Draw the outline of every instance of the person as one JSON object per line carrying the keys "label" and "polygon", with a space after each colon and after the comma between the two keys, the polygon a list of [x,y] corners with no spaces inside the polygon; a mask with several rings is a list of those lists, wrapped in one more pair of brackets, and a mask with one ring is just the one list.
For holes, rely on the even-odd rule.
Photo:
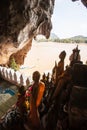
{"label": "person", "polygon": [[38,108],[41,102],[45,89],[45,84],[41,81],[40,80],[40,73],[37,71],[36,70],[33,74],[32,79],[33,77],[33,82],[31,95],[30,102],[30,114],[29,114],[31,122],[34,128],[39,130],[41,126],[40,119],[39,115]]}
{"label": "person", "polygon": [[73,52],[70,56],[69,58],[70,62],[70,66],[73,66],[73,64],[78,63],[80,63],[81,58],[79,53],[80,51],[78,48],[78,44],[76,48],[72,50]]}

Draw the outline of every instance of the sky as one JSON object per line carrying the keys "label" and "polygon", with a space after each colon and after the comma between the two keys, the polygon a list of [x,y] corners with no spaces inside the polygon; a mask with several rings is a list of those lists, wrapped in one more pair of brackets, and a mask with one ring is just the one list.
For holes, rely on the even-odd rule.
{"label": "sky", "polygon": [[52,25],[53,27],[51,32],[56,34],[59,38],[67,38],[79,35],[87,36],[87,9],[81,2],[81,1],[72,2],[71,0],[55,0],[55,4],[53,13],[52,17],[51,21],[52,19]]}

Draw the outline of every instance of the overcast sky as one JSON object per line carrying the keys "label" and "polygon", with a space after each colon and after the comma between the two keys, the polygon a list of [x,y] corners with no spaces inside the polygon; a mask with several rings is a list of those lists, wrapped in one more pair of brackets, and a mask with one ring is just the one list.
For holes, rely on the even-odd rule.
{"label": "overcast sky", "polygon": [[53,13],[52,18],[52,22],[53,28],[51,32],[55,33],[59,38],[68,38],[73,36],[80,35],[87,36],[87,10],[85,6],[79,1],[75,2],[73,2],[70,0],[55,0],[54,12]]}

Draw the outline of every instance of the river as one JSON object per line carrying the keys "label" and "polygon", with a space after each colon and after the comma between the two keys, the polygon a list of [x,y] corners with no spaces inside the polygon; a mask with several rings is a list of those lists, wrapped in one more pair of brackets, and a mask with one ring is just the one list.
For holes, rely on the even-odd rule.
{"label": "river", "polygon": [[87,59],[87,44],[83,43],[78,44],[74,43],[75,44],[71,43],[64,43],[48,42],[41,42],[37,43],[32,43],[32,45],[31,49],[28,53],[25,59],[24,64],[22,67],[21,65],[20,72],[26,75],[27,76],[32,75],[33,72],[37,70],[42,74],[44,73],[42,72],[48,72],[48,71],[50,72],[55,64],[55,60],[58,64],[59,59],[59,55],[61,51],[65,50],[66,51],[65,66],[68,65],[69,65],[70,61],[69,63],[69,57],[71,54],[73,49],[76,48],[77,44],[79,49],[80,49],[81,61],[83,61],[84,65],[86,63]]}

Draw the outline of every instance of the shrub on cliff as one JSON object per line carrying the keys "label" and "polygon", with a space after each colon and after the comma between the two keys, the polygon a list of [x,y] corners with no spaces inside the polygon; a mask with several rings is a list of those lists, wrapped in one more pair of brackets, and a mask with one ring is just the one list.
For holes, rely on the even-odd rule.
{"label": "shrub on cliff", "polygon": [[19,70],[19,65],[16,63],[14,58],[11,58],[10,63],[10,68],[14,69],[15,71]]}

